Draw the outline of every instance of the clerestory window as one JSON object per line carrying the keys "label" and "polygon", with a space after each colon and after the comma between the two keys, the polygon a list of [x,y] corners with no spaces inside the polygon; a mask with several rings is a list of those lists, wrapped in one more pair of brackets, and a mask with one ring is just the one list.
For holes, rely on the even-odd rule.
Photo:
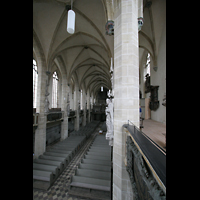
{"label": "clerestory window", "polygon": [[144,82],[146,78],[146,76],[148,73],[150,77],[150,53],[147,54],[146,64],[144,70]]}

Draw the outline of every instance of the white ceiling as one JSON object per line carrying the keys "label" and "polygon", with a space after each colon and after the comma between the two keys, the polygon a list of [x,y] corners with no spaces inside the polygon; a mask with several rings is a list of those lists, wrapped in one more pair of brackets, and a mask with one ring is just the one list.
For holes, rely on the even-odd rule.
{"label": "white ceiling", "polygon": [[113,55],[113,36],[109,36],[105,34],[105,25],[107,21],[105,12],[104,11],[104,5],[101,0],[74,0],[73,6],[72,8],[76,14],[75,19],[75,33],[71,35],[66,31],[67,23],[67,12],[66,5],[71,5],[71,1],[67,0],[33,0],[33,29],[41,44],[49,71],[51,71],[52,67],[56,64],[58,68],[60,67],[57,59],[61,60],[65,68],[67,75],[69,84],[72,84],[71,78],[78,79],[79,89],[91,90],[92,88],[91,82],[99,89],[101,85],[110,90],[110,76],[109,72],[110,66],[110,60]]}
{"label": "white ceiling", "polygon": [[[67,12],[66,5],[71,5],[71,0],[33,0],[33,30],[41,44],[49,71],[54,70],[55,66],[59,69],[64,66],[68,83],[73,85],[72,82],[78,82],[79,88],[90,92],[99,90],[101,85],[109,89],[111,88],[110,77],[110,61],[114,54],[114,36],[105,35],[105,25],[107,21],[106,4],[106,0],[73,0],[73,9],[76,15],[75,22],[75,33],[72,35],[66,31],[67,23]],[[164,29],[166,17],[166,0],[153,0],[150,9],[145,6],[148,0],[143,0],[143,12],[144,24],[139,34],[139,62],[141,68],[145,53],[150,52],[152,64],[156,62],[156,57],[159,50],[159,45],[161,36]]]}

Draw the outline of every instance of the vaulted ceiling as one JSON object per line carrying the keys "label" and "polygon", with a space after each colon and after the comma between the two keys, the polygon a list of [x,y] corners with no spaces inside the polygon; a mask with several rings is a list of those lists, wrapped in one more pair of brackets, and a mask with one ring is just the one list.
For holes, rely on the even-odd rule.
{"label": "vaulted ceiling", "polygon": [[[40,43],[45,58],[48,71],[52,71],[57,67],[60,71],[61,75],[66,74],[67,83],[71,85],[72,91],[76,82],[79,88],[92,93],[96,93],[100,88],[102,86],[108,89],[111,89],[110,75],[109,71],[112,56],[114,63],[114,36],[105,35],[105,25],[111,12],[108,12],[110,4],[116,1],[108,0],[73,0],[73,9],[76,15],[75,22],[75,33],[71,35],[66,31],[67,23],[67,11],[66,6],[71,6],[71,0],[33,0],[33,35]],[[148,51],[151,55],[151,66],[155,66],[157,61],[157,56],[159,49],[159,45],[163,31],[165,31],[166,9],[166,0],[143,0],[143,12],[144,24],[139,34],[139,62],[141,67],[146,57]]]}
{"label": "vaulted ceiling", "polygon": [[144,23],[140,32],[139,33],[139,52],[140,66],[141,68],[145,58],[146,61],[146,56],[148,51],[149,52],[151,56],[151,62],[152,66],[156,66],[157,64],[157,57],[159,49],[160,40],[164,30],[165,31],[166,31],[165,26],[166,28],[166,1],[164,0],[143,0],[143,15]]}
{"label": "vaulted ceiling", "polygon": [[111,57],[113,57],[113,36],[109,36],[105,34],[105,25],[107,21],[106,5],[105,5],[104,0],[73,0],[73,4],[72,8],[76,14],[75,19],[75,34],[69,34],[66,29],[67,25],[67,6],[71,5],[71,0],[33,0],[33,31],[34,35],[39,41],[42,47],[46,62],[48,71],[52,71],[56,66],[61,72],[62,75],[65,72],[68,84],[73,85],[77,82],[79,89],[84,89],[85,91],[96,92],[102,86],[110,90],[111,86],[109,69],[110,70]]}

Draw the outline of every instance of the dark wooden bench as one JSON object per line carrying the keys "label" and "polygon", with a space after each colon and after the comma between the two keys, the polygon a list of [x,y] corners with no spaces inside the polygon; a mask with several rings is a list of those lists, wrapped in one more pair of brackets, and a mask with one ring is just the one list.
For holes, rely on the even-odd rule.
{"label": "dark wooden bench", "polygon": [[68,164],[66,159],[64,158],[53,156],[51,156],[47,155],[49,156],[45,155],[40,155],[39,158],[40,159],[48,160],[57,161],[61,162],[64,166],[63,165],[64,169],[67,165]]}
{"label": "dark wooden bench", "polygon": [[85,154],[87,155],[100,156],[108,157],[111,158],[111,154],[106,154],[103,152],[93,151],[89,151]]}
{"label": "dark wooden bench", "polygon": [[83,163],[79,163],[78,168],[83,169],[89,169],[99,171],[111,171],[111,166],[104,166],[96,164],[92,164],[88,163],[89,164]]}
{"label": "dark wooden bench", "polygon": [[59,172],[59,170],[57,166],[50,165],[46,165],[37,163],[33,163],[33,170],[39,170],[52,172],[55,176],[56,178],[58,176]]}
{"label": "dark wooden bench", "polygon": [[90,164],[94,164],[107,166],[111,166],[111,161],[100,160],[94,159],[82,159],[81,162],[83,163]]}
{"label": "dark wooden bench", "polygon": [[51,152],[60,153],[69,154],[71,157],[71,159],[74,155],[75,154],[71,151],[64,150],[60,149],[56,149],[52,148],[48,150],[47,151],[47,152]]}
{"label": "dark wooden bench", "polygon": [[44,152],[43,155],[52,156],[60,157],[65,159],[66,161],[67,159],[68,164],[70,162],[72,157],[71,156],[70,154],[67,154],[55,152]]}
{"label": "dark wooden bench", "polygon": [[75,174],[77,176],[88,177],[93,178],[106,180],[110,180],[111,178],[111,171],[100,171],[88,169],[76,169]]}
{"label": "dark wooden bench", "polygon": [[111,158],[106,156],[101,155],[103,156],[97,155],[99,156],[93,155],[84,155],[84,158],[87,159],[92,159],[101,160],[110,161],[111,163]]}
{"label": "dark wooden bench", "polygon": [[35,170],[33,168],[33,179],[36,180],[40,180],[44,181],[49,182],[50,186],[52,184],[55,178],[55,177],[52,172],[47,171]]}
{"label": "dark wooden bench", "polygon": [[34,158],[33,163],[36,163],[48,165],[57,166],[60,171],[58,172],[63,171],[64,167],[64,164],[62,162],[58,161],[51,160],[41,159],[35,159]]}
{"label": "dark wooden bench", "polygon": [[79,187],[93,189],[97,190],[110,191],[110,181],[106,180],[99,179],[86,177],[77,176],[73,176],[71,180],[70,187],[71,190],[71,187]]}

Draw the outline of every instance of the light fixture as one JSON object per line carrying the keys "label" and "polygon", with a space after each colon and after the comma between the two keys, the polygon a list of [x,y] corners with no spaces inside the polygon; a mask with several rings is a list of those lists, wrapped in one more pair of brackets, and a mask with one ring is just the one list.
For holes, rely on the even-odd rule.
{"label": "light fixture", "polygon": [[75,31],[75,13],[72,9],[72,0],[71,1],[71,10],[68,10],[67,25],[67,32],[71,34],[73,34]]}
{"label": "light fixture", "polygon": [[101,86],[101,92],[103,92],[103,86]]}

